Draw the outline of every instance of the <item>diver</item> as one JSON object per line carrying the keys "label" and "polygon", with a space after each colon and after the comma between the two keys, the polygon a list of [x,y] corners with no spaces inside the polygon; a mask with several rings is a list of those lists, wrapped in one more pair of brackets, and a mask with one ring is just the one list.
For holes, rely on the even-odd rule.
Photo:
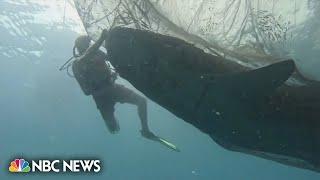
{"label": "diver", "polygon": [[79,37],[75,40],[74,51],[77,50],[78,54],[72,64],[72,69],[75,77],[85,95],[92,95],[93,98],[109,130],[112,134],[117,133],[120,129],[118,122],[114,115],[115,108],[114,107],[116,103],[128,103],[136,105],[138,108],[138,113],[141,123],[142,128],[140,132],[145,137],[149,139],[156,137],[150,130],[148,126],[147,113],[147,102],[145,98],[122,85],[115,83],[118,75],[105,61],[106,54],[99,50],[100,47],[106,38],[108,33],[108,30],[103,30],[98,40],[90,46],[90,37],[84,35]]}

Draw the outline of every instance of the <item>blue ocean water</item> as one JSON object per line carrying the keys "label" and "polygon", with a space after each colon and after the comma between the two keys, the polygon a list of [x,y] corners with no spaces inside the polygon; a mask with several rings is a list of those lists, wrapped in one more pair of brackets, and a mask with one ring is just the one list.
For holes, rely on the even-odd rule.
{"label": "blue ocean water", "polygon": [[[135,106],[123,104],[116,104],[116,116],[120,122],[121,130],[119,134],[113,135],[109,133],[91,97],[84,96],[76,81],[57,69],[71,56],[74,39],[80,34],[67,25],[56,22],[52,23],[32,22],[34,13],[48,10],[48,6],[41,6],[36,3],[19,4],[12,1],[2,1],[0,5],[0,17],[3,17],[0,24],[0,115],[0,180],[15,179],[108,179],[114,180],[135,179],[161,180],[165,179],[206,180],[218,179],[229,180],[239,179],[252,180],[288,179],[293,180],[315,180],[320,178],[320,174],[279,164],[274,162],[239,153],[227,151],[219,146],[206,135],[178,118],[160,106],[148,100],[148,114],[150,127],[156,133],[172,141],[182,150],[178,153],[170,150],[155,142],[142,138],[139,132],[140,124]],[[22,157],[32,159],[46,158],[55,159],[78,157],[93,157],[102,160],[103,168],[99,174],[12,174],[8,172],[9,163],[16,157]],[[121,79],[117,82],[133,88],[127,81]]]}

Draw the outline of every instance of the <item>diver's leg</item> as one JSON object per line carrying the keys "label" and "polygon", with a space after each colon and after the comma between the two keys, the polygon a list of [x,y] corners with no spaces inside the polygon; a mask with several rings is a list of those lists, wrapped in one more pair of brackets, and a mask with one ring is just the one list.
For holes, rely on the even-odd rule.
{"label": "diver's leg", "polygon": [[146,99],[142,96],[129,89],[122,85],[116,84],[115,85],[115,89],[114,93],[115,101],[117,102],[124,103],[128,103],[136,105],[138,109],[138,114],[141,121],[142,130],[147,131],[149,131],[147,115],[147,103]]}
{"label": "diver's leg", "polygon": [[109,91],[113,90],[106,87],[101,89],[97,92],[94,94],[92,96],[97,106],[97,109],[99,109],[100,113],[101,114],[108,129],[112,134],[117,133],[120,129],[119,125],[116,118],[115,119],[114,113],[115,109],[114,108],[116,102],[113,99],[113,94]]}
{"label": "diver's leg", "polygon": [[114,112],[114,104],[108,103],[108,105],[104,105],[106,106],[100,109],[99,109],[102,116],[105,122],[110,133],[114,134],[119,132],[120,128],[116,118],[115,119]]}
{"label": "diver's leg", "polygon": [[119,131],[119,129],[120,129],[117,121],[114,115],[114,107],[115,103],[112,99],[112,95],[111,97],[108,93],[105,92],[103,93],[93,95],[93,99],[94,99],[97,106],[106,124],[108,129],[111,133],[115,133]]}
{"label": "diver's leg", "polygon": [[137,94],[136,95],[138,96],[133,99],[137,99],[131,103],[134,104],[137,106],[138,110],[138,114],[141,120],[142,128],[142,129],[149,130],[147,116],[147,102],[145,98]]}

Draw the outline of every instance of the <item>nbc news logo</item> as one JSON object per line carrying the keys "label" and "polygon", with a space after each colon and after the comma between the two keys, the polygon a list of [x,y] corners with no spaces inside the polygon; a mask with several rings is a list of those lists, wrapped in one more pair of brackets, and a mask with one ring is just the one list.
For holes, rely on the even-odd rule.
{"label": "nbc news logo", "polygon": [[73,173],[82,172],[89,172],[96,173],[100,172],[101,168],[101,164],[100,160],[51,160],[38,160],[36,161],[32,160],[30,165],[29,162],[24,159],[14,159],[10,164],[9,168],[9,172],[16,173],[40,172],[53,172],[57,173],[62,172],[69,172]]}
{"label": "nbc news logo", "polygon": [[27,173],[25,172],[30,172],[30,167],[28,162],[23,159],[16,159],[10,163],[9,171],[12,172],[22,172]]}

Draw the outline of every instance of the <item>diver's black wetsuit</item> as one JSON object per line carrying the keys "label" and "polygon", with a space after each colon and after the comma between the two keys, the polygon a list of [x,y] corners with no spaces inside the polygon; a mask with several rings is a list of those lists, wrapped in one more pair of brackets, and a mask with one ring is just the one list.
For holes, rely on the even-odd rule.
{"label": "diver's black wetsuit", "polygon": [[86,95],[92,95],[100,112],[104,119],[111,133],[117,132],[119,130],[119,126],[114,115],[114,106],[116,102],[125,103],[129,103],[137,105],[140,118],[146,119],[147,110],[145,98],[139,95],[138,94],[122,85],[114,83],[116,76],[114,73],[106,63],[104,59],[105,57],[102,51],[97,51],[97,53],[93,54],[90,59],[83,59],[79,58],[73,63],[72,68],[74,75],[77,80],[83,91]]}

